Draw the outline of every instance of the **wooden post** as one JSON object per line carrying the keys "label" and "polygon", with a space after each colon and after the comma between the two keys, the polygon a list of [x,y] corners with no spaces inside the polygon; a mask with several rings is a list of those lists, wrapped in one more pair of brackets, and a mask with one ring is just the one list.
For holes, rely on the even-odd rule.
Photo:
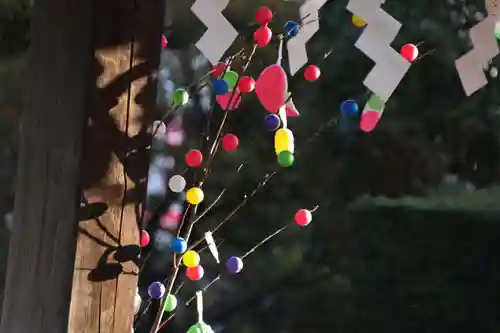
{"label": "wooden post", "polygon": [[127,333],[131,331],[133,316],[133,303],[137,281],[136,255],[139,238],[139,203],[143,199],[148,159],[143,148],[150,143],[146,129],[150,123],[147,113],[154,108],[156,82],[153,74],[158,67],[164,0],[135,0],[45,0],[35,2],[32,24],[30,64],[27,79],[28,94],[23,119],[14,218],[0,332],[5,333]]}

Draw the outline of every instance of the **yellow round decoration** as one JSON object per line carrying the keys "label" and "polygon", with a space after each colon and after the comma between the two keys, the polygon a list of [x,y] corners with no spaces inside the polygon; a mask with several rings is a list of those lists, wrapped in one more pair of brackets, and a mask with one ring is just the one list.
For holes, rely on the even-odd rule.
{"label": "yellow round decoration", "polygon": [[189,203],[193,205],[197,205],[201,203],[202,202],[204,198],[204,194],[201,188],[196,187],[192,187],[194,188],[189,189],[186,194],[186,199],[188,202]]}
{"label": "yellow round decoration", "polygon": [[200,262],[200,257],[198,253],[192,250],[189,250],[183,255],[182,260],[183,263],[186,267],[191,268],[198,266]]}
{"label": "yellow round decoration", "polygon": [[360,28],[361,28],[367,25],[367,22],[362,18],[358,16],[354,15],[352,17],[352,23],[355,27]]}

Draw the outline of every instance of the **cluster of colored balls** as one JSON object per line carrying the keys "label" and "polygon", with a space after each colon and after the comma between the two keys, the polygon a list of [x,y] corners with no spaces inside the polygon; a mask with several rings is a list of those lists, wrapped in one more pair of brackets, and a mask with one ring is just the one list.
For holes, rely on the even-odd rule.
{"label": "cluster of colored balls", "polygon": [[186,193],[186,199],[189,204],[193,205],[197,205],[201,203],[203,201],[204,197],[204,193],[202,189],[198,187],[191,187]]}
{"label": "cluster of colored balls", "polygon": [[290,167],[294,162],[294,138],[293,134],[290,129],[284,128],[280,128],[275,133],[275,141],[274,139],[275,147],[275,152],[278,157],[278,164],[283,167]]}
{"label": "cluster of colored balls", "polygon": [[253,37],[255,44],[259,47],[264,47],[268,45],[271,40],[272,36],[272,32],[268,25],[273,17],[273,13],[268,7],[262,7],[257,10],[256,15],[256,20],[261,26],[254,32]]}

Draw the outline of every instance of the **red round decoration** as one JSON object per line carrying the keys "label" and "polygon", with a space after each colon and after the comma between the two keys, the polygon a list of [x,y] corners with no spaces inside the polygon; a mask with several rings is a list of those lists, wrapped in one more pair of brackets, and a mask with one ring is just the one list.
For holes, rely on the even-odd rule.
{"label": "red round decoration", "polygon": [[317,80],[320,76],[321,72],[318,66],[314,65],[309,65],[304,71],[304,76],[305,80],[309,81],[313,81]]}
{"label": "red round decoration", "polygon": [[244,76],[240,78],[238,85],[239,90],[244,93],[248,93],[253,91],[255,88],[255,81],[252,77],[248,76]]}
{"label": "red round decoration", "polygon": [[288,86],[288,81],[286,73],[280,65],[275,64],[269,66],[262,71],[256,83],[255,92],[264,108],[269,112],[274,113],[278,112],[278,110],[285,102],[287,98]]}
{"label": "red round decoration", "polygon": [[204,270],[202,266],[200,265],[196,265],[198,266],[186,268],[188,269],[186,271],[186,275],[190,280],[194,281],[198,281],[202,278],[204,274]]}
{"label": "red round decoration", "polygon": [[267,7],[262,7],[258,9],[256,13],[256,20],[259,24],[263,25],[267,24],[272,20],[273,16],[273,14],[271,10]]}
{"label": "red round decoration", "polygon": [[270,28],[266,26],[260,26],[254,33],[253,38],[258,47],[263,47],[269,44],[270,41],[272,37],[272,32]]}
{"label": "red round decoration", "polygon": [[220,62],[214,66],[213,69],[212,76],[217,77],[218,77],[226,70],[227,66],[227,64],[223,62]]}
{"label": "red round decoration", "polygon": [[407,61],[412,62],[416,60],[419,54],[417,46],[413,45],[415,44],[407,43],[409,44],[406,44],[401,48],[400,53]]}
{"label": "red round decoration", "polygon": [[186,153],[185,158],[187,164],[191,167],[196,167],[200,166],[203,160],[203,157],[202,152],[196,149],[193,149]]}
{"label": "red round decoration", "polygon": [[308,225],[312,220],[312,215],[310,211],[305,209],[299,209],[295,215],[295,223],[302,227]]}
{"label": "red round decoration", "polygon": [[162,35],[162,49],[165,49],[166,48],[168,43],[167,39],[165,35]]}
{"label": "red round decoration", "polygon": [[140,246],[144,248],[145,247],[149,245],[150,241],[150,236],[148,232],[146,230],[142,230],[141,233],[140,242]]}
{"label": "red round decoration", "polygon": [[222,144],[223,148],[227,151],[235,151],[237,148],[239,144],[239,140],[237,136],[233,134],[225,134],[222,138]]}

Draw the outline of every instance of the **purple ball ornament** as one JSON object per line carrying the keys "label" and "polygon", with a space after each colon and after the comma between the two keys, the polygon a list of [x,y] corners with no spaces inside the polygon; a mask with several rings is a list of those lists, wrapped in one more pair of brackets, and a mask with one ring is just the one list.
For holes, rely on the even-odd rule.
{"label": "purple ball ornament", "polygon": [[148,293],[151,299],[161,299],[164,295],[166,290],[164,285],[160,282],[153,282],[148,288]]}
{"label": "purple ball ornament", "polygon": [[280,125],[281,121],[279,117],[275,114],[270,114],[266,116],[264,120],[264,125],[267,131],[274,131],[278,129]]}
{"label": "purple ball ornament", "polygon": [[236,256],[232,256],[227,260],[226,265],[228,272],[232,274],[236,274],[241,272],[243,268],[243,263],[242,259]]}

